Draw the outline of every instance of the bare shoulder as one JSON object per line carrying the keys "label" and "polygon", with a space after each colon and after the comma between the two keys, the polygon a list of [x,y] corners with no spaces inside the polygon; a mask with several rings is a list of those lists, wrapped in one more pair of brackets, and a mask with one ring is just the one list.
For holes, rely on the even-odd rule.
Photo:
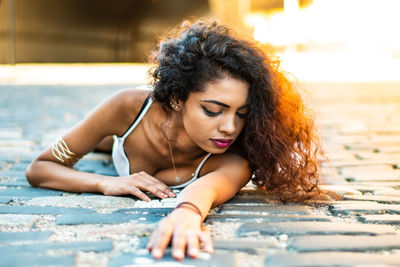
{"label": "bare shoulder", "polygon": [[138,113],[145,100],[149,95],[151,92],[147,90],[125,89],[127,90],[122,90],[117,92],[113,95],[110,97],[109,101],[113,102],[118,110],[118,111],[123,113],[125,115],[133,114],[134,115]]}
{"label": "bare shoulder", "polygon": [[126,89],[119,91],[114,94],[106,101],[109,107],[113,109],[113,113],[116,114],[115,120],[118,120],[121,126],[120,129],[120,135],[126,130],[125,128],[129,126],[132,122],[132,120],[136,117],[140,110],[145,100],[151,92],[147,90]]}

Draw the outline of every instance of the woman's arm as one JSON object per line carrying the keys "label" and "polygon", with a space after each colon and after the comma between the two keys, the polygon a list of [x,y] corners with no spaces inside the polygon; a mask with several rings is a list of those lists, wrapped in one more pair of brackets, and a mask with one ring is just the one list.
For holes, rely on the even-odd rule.
{"label": "woman's arm", "polygon": [[165,249],[172,238],[172,255],[175,259],[180,260],[184,258],[186,248],[189,256],[195,258],[198,256],[200,245],[199,243],[203,243],[205,251],[211,253],[213,249],[210,234],[201,230],[201,224],[211,208],[219,205],[230,199],[249,181],[251,174],[250,169],[246,160],[239,156],[234,154],[215,155],[206,163],[204,167],[206,174],[185,188],[179,195],[177,199],[177,203],[190,202],[199,208],[201,215],[200,217],[191,206],[186,204],[181,208],[176,209],[167,217],[161,221],[149,240],[147,247],[155,258],[162,258]]}
{"label": "woman's arm", "polygon": [[[148,201],[149,199],[140,189],[149,191],[158,196],[163,197],[167,194],[171,196],[172,191],[164,184],[159,181],[155,178],[143,172],[116,179],[112,177],[90,173],[82,172],[72,169],[70,160],[60,161],[53,153],[51,147],[48,147],[29,165],[26,171],[26,176],[28,180],[33,186],[49,188],[73,192],[98,192],[111,195],[131,194]],[[76,155],[82,156],[92,151],[101,140],[110,135],[122,135],[138,112],[148,92],[127,90],[117,93],[102,103],[81,122],[64,135],[63,139],[70,150]]]}

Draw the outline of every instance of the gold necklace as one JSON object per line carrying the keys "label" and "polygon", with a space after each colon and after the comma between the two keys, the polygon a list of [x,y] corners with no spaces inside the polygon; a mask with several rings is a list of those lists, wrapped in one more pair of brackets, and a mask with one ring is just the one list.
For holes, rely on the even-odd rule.
{"label": "gold necklace", "polygon": [[181,178],[178,176],[177,175],[174,159],[171,145],[170,141],[167,137],[169,148],[171,160],[174,170],[175,177],[175,181],[178,182],[185,181],[186,179],[194,177],[195,173],[190,174],[190,175],[183,178]]}
{"label": "gold necklace", "polygon": [[195,173],[192,173],[188,176],[181,178],[177,175],[175,163],[173,154],[172,149],[171,142],[170,140],[162,128],[161,126],[160,129],[162,133],[165,137],[167,139],[169,148],[170,156],[174,171],[175,179],[176,182],[179,182],[184,181],[195,176]]}

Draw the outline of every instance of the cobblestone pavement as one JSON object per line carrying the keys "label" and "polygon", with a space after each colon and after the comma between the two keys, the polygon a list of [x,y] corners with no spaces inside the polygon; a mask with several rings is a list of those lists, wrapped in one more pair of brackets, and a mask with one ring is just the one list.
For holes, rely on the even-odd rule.
{"label": "cobblestone pavement", "polygon": [[[333,190],[343,196],[343,201],[321,202],[318,206],[293,204],[288,206],[272,202],[250,185],[244,187],[235,198],[218,208],[213,209],[205,222],[211,227],[216,251],[211,257],[203,253],[198,260],[187,259],[179,263],[173,261],[169,256],[159,261],[153,261],[144,248],[148,236],[158,221],[170,211],[175,204],[174,199],[154,200],[148,203],[129,197],[113,197],[96,194],[80,194],[33,188],[27,183],[24,173],[26,166],[41,149],[82,118],[100,101],[123,86],[55,86],[1,85],[0,91],[0,266],[246,266],[296,266],[353,265],[400,266],[400,83],[312,83],[303,85],[310,90],[307,98],[315,111],[322,130],[324,146],[328,159],[323,165],[326,182],[325,188]],[[116,173],[108,155],[91,153],[79,162],[75,168],[84,171],[112,175]]]}

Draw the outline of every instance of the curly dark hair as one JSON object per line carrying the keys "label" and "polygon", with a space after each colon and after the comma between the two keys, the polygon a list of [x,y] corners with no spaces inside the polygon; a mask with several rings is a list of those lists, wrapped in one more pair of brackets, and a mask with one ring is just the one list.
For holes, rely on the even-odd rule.
{"label": "curly dark hair", "polygon": [[318,186],[319,168],[319,140],[315,133],[314,121],[305,107],[296,86],[290,82],[282,72],[278,71],[278,62],[270,59],[267,55],[262,45],[251,39],[247,39],[240,36],[227,26],[221,25],[214,21],[210,22],[200,20],[193,22],[185,21],[182,25],[169,32],[160,39],[157,50],[152,53],[150,60],[156,66],[149,72],[153,79],[153,88],[152,98],[168,109],[171,98],[185,102],[191,92],[201,91],[206,83],[216,81],[227,75],[246,81],[249,85],[249,98],[250,108],[245,126],[235,144],[240,150],[249,163],[253,173],[252,179],[254,184],[283,201],[303,201],[309,199],[315,199],[321,192]]}

